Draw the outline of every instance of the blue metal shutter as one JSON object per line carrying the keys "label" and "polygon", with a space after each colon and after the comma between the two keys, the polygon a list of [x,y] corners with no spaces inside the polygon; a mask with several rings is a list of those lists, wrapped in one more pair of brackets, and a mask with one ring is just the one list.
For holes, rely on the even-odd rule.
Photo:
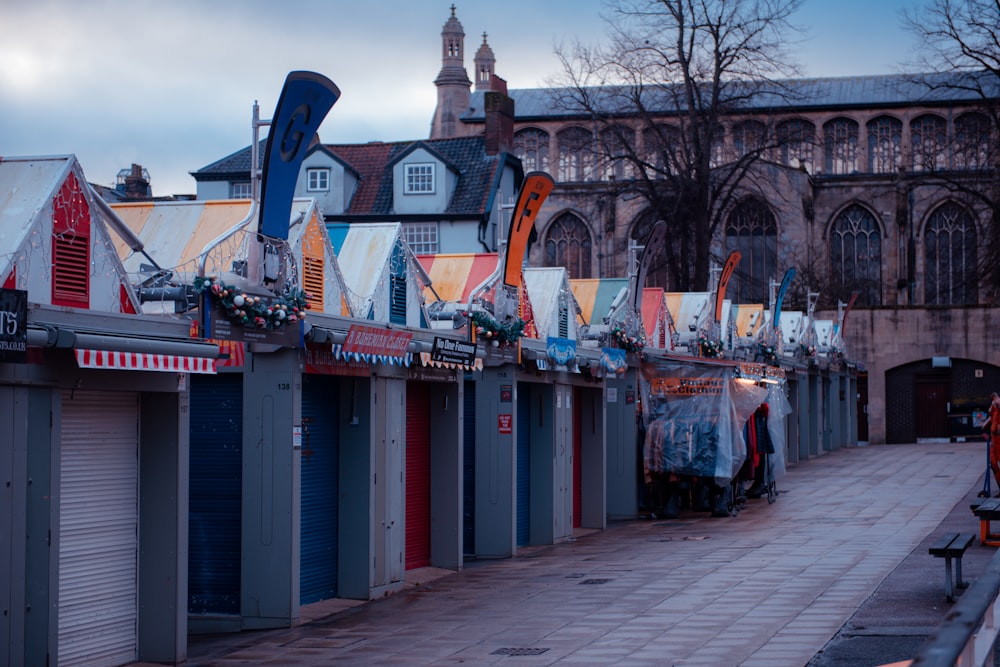
{"label": "blue metal shutter", "polygon": [[406,409],[406,465],[405,488],[405,570],[430,566],[431,544],[431,451],[429,414],[430,406],[430,396],[427,385],[413,382],[407,384]]}
{"label": "blue metal shutter", "polygon": [[476,420],[476,382],[467,380],[464,383],[463,459],[463,550],[465,554],[475,555],[475,475],[476,471],[475,458],[476,442],[475,438]]}
{"label": "blue metal shutter", "polygon": [[517,445],[516,460],[517,472],[516,495],[516,546],[527,546],[530,542],[530,428],[531,424],[530,413],[530,391],[527,384],[522,384],[518,387],[517,410]]}
{"label": "blue metal shutter", "polygon": [[188,609],[190,613],[238,614],[240,610],[241,564],[243,373],[212,375],[191,375],[190,409],[189,555]]}
{"label": "blue metal shutter", "polygon": [[300,548],[300,605],[337,597],[338,540],[339,409],[339,378],[334,376],[304,375],[303,380],[302,417]]}

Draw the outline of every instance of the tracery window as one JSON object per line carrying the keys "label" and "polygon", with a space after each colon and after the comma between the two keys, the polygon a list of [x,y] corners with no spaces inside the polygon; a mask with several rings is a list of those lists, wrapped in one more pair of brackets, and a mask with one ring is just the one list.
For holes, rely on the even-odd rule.
{"label": "tracery window", "polygon": [[922,172],[943,170],[947,168],[947,124],[944,118],[929,113],[910,121],[913,170]]}
{"label": "tracery window", "polygon": [[791,119],[778,124],[776,128],[776,138],[780,163],[793,168],[803,167],[809,173],[813,173],[815,136],[816,130],[814,124],[804,119]]}
{"label": "tracery window", "polygon": [[587,181],[592,178],[594,166],[594,157],[593,134],[589,131],[580,127],[570,127],[557,132],[558,156],[558,180],[565,182],[576,182]]}
{"label": "tracery window", "polygon": [[955,136],[953,162],[955,168],[974,170],[988,168],[991,143],[991,124],[989,119],[986,115],[976,112],[970,112],[958,116],[955,121]]}
{"label": "tracery window", "polygon": [[710,152],[710,168],[716,168],[725,164],[728,160],[728,155],[725,143],[725,129],[719,126],[713,134],[712,140],[709,148]]}
{"label": "tracery window", "polygon": [[680,157],[681,142],[680,131],[675,125],[657,124],[646,128],[643,132],[643,143],[644,159],[651,167],[652,171],[651,175],[667,173],[676,173]]}
{"label": "tracery window", "polygon": [[571,279],[592,278],[591,269],[592,241],[589,228],[573,213],[563,213],[549,226],[545,243],[545,266],[561,266],[566,268]]}
{"label": "tracery window", "polygon": [[882,116],[867,122],[869,172],[874,174],[881,173],[895,173],[901,164],[902,124],[899,120],[886,116]]}
{"label": "tracery window", "polygon": [[733,126],[732,130],[733,138],[733,145],[736,157],[740,158],[758,153],[764,149],[766,142],[767,129],[764,123],[756,120],[746,120]]}
{"label": "tracery window", "polygon": [[525,172],[538,171],[549,172],[549,147],[550,139],[547,132],[533,128],[519,130],[514,136],[513,152],[521,160]]}
{"label": "tracery window", "polygon": [[727,291],[735,303],[767,303],[769,279],[776,274],[777,252],[777,232],[775,218],[766,204],[758,198],[747,198],[738,204],[729,216],[726,228],[726,243],[728,251],[737,250],[741,253],[741,259],[732,278]]}
{"label": "tracery window", "polygon": [[824,159],[825,173],[833,175],[840,175],[856,173],[857,169],[857,155],[859,126],[857,122],[847,118],[837,118],[824,124]]}
{"label": "tracery window", "polygon": [[858,292],[858,305],[879,305],[881,301],[881,236],[879,226],[872,213],[862,206],[854,204],[850,206],[839,214],[832,225],[830,233],[832,273],[831,277],[840,294],[838,298],[844,298],[854,291]]}
{"label": "tracery window", "polygon": [[938,207],[931,215],[926,226],[924,239],[925,253],[925,293],[924,300],[926,304],[947,305],[977,304],[978,300],[977,257],[977,234],[974,220],[967,210],[953,202],[948,202]]}
{"label": "tracery window", "polygon": [[600,147],[604,162],[603,175],[607,180],[613,177],[617,180],[632,179],[634,175],[633,163],[627,158],[635,149],[635,132],[631,128],[621,125],[615,125],[602,130],[600,134]]}

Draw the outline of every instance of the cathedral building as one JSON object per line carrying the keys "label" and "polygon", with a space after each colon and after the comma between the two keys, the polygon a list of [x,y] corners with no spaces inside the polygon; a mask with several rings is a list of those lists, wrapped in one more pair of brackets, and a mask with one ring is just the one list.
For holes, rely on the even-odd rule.
{"label": "cathedral building", "polygon": [[[992,211],[968,187],[992,181],[989,145],[995,131],[977,96],[948,86],[931,88],[923,78],[889,75],[802,79],[783,82],[792,95],[760,99],[727,120],[711,151],[714,166],[737,160],[764,132],[780,140],[754,166],[756,175],[727,209],[712,241],[713,264],[721,265],[730,250],[740,250],[743,258],[727,293],[734,303],[768,303],[770,286],[790,268],[798,270],[790,307],[806,311],[809,299],[818,301],[816,316],[835,318],[837,307],[857,295],[842,333],[846,355],[859,366],[859,397],[835,396],[834,400],[859,400],[859,441],[875,443],[901,443],[938,438],[983,443],[970,422],[993,390],[1000,390],[1000,349],[991,341],[1000,319],[993,293],[981,284],[983,249],[992,234]],[[619,278],[627,276],[630,244],[644,240],[656,217],[635,185],[637,175],[629,163],[607,150],[609,126],[625,150],[651,154],[657,148],[647,122],[626,111],[599,120],[565,104],[560,89],[519,87],[496,76],[497,60],[485,37],[472,60],[475,82],[468,77],[464,62],[464,30],[453,9],[441,32],[442,68],[435,81],[438,97],[430,139],[490,135],[489,110],[506,101],[513,115],[512,150],[527,171],[548,171],[557,183],[536,220],[537,242],[528,250],[530,266],[565,266],[572,278]],[[676,129],[677,111],[665,105],[658,119],[660,140]],[[647,284],[678,292],[665,269],[648,274]]]}

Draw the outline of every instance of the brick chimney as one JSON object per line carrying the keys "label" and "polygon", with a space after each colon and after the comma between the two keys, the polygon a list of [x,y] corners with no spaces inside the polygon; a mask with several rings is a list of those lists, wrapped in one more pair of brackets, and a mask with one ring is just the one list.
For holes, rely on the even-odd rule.
{"label": "brick chimney", "polygon": [[491,78],[490,90],[484,93],[485,135],[486,155],[496,155],[501,152],[508,152],[512,150],[515,106],[513,99],[508,96],[506,81],[494,74]]}

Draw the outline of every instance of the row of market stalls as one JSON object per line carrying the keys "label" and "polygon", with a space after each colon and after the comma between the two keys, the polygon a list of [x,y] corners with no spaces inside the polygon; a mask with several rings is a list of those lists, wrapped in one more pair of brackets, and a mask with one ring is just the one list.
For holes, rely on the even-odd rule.
{"label": "row of market stalls", "polygon": [[725,482],[747,459],[743,428],[761,402],[779,406],[767,427],[777,444],[776,466],[849,442],[851,372],[831,347],[827,365],[784,352],[801,341],[782,326],[783,344],[772,357],[760,354],[767,309],[727,305],[723,354],[707,355],[688,313],[708,312],[716,294],[676,295],[636,286],[637,280],[572,281],[563,268],[531,268],[504,254],[414,256],[402,241],[399,223],[326,225],[313,199],[292,200],[284,243],[260,243],[252,201],[105,203],[90,189],[75,157],[0,160],[0,231],[11,249],[0,256],[4,324],[0,366],[5,510],[0,516],[12,545],[0,555],[0,598],[6,611],[0,624],[5,663],[116,664],[184,661],[188,633],[290,626],[305,604],[336,597],[372,599],[403,588],[406,570],[430,565],[458,570],[468,558],[510,557],[522,548],[571,538],[575,528],[604,528],[609,519],[638,517],[646,434],[672,429],[657,460],[669,470]]}

